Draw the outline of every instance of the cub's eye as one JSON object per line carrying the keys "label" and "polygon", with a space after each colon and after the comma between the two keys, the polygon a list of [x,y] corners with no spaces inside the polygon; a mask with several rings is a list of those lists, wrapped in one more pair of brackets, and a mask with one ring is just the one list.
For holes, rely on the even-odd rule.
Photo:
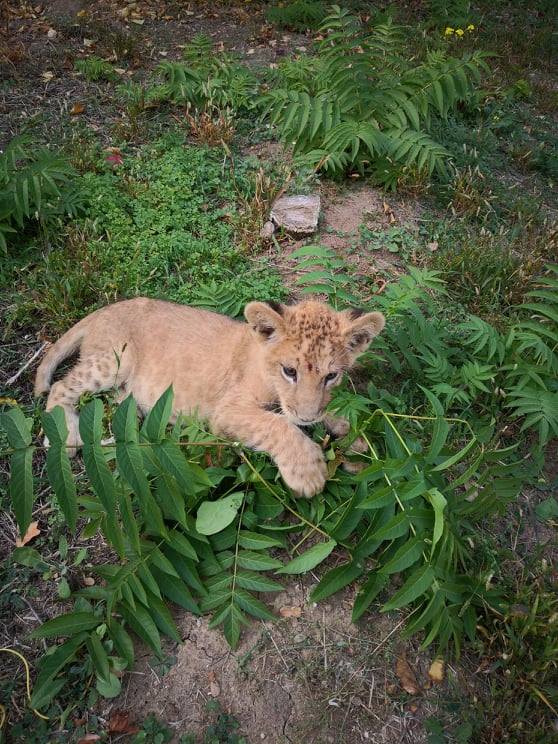
{"label": "cub's eye", "polygon": [[338,373],[336,372],[330,372],[325,376],[324,380],[326,384],[333,381],[338,377]]}
{"label": "cub's eye", "polygon": [[289,379],[295,381],[297,378],[297,372],[295,368],[282,366],[282,370],[284,375]]}

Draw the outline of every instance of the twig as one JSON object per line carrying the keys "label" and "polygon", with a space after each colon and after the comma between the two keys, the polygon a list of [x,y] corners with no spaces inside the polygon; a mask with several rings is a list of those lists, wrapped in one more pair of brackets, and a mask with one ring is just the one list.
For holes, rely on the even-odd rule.
{"label": "twig", "polygon": [[284,665],[287,671],[288,671],[289,667],[274,638],[272,634],[269,629],[264,626],[265,630],[272,642]]}
{"label": "twig", "polygon": [[21,375],[42,353],[47,346],[49,346],[49,342],[44,342],[39,348],[31,357],[12,377],[7,380],[6,385],[9,386],[13,385]]}
{"label": "twig", "polygon": [[327,672],[328,668],[327,647],[326,642],[326,629],[325,610],[323,610],[322,615],[322,630],[323,632],[322,639],[324,658],[324,671]]}

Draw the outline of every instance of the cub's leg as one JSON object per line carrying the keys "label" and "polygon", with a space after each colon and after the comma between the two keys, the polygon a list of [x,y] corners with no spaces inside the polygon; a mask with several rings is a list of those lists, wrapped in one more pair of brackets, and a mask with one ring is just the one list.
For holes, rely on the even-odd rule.
{"label": "cub's leg", "polygon": [[[112,350],[88,355],[81,358],[74,368],[63,378],[52,385],[46,404],[46,411],[52,410],[55,406],[61,406],[64,410],[68,431],[67,450],[70,457],[75,456],[77,448],[83,444],[79,432],[79,419],[75,406],[84,392],[94,393],[123,385],[130,373],[132,365],[130,355],[117,356]],[[45,445],[48,446],[48,440],[45,439]]]}
{"label": "cub's leg", "polygon": [[[328,414],[326,414],[323,419],[324,427],[336,438],[341,438],[347,435],[350,429],[350,423],[345,419]],[[353,441],[348,451],[352,453],[363,453],[368,450],[368,446],[366,442],[362,437],[359,437]]]}
{"label": "cub's leg", "polygon": [[323,453],[320,447],[282,415],[266,411],[255,405],[243,406],[237,404],[220,407],[220,412],[211,420],[212,427],[216,432],[241,441],[252,449],[268,452],[275,462],[285,483],[299,496],[309,498],[323,490],[327,477],[327,469]]}

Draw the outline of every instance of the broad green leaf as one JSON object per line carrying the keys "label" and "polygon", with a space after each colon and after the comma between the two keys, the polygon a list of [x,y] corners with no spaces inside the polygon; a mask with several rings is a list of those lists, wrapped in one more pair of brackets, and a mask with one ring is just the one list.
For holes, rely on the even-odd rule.
{"label": "broad green leaf", "polygon": [[544,521],[558,518],[558,502],[555,497],[550,497],[537,505],[535,509],[535,513],[540,520]]}
{"label": "broad green leaf", "polygon": [[132,630],[144,641],[148,644],[159,657],[162,657],[162,652],[159,633],[155,624],[148,611],[142,605],[137,602],[134,608],[125,602],[119,602],[118,609]]}
{"label": "broad green leaf", "polygon": [[436,489],[431,489],[428,493],[427,497],[433,507],[435,516],[432,540],[431,556],[433,555],[436,546],[442,535],[444,527],[444,510],[447,504],[446,500],[442,493]]}
{"label": "broad green leaf", "polygon": [[235,602],[246,612],[262,620],[276,620],[276,616],[259,600],[253,596],[248,592],[241,588],[236,588],[234,595]]}
{"label": "broad green leaf", "polygon": [[59,692],[67,683],[67,679],[64,677],[60,677],[53,680],[49,679],[37,691],[33,690],[32,703],[33,708],[38,709],[42,708],[51,703],[55,699]]}
{"label": "broad green leaf", "polygon": [[82,455],[87,474],[92,486],[93,490],[100,500],[109,516],[114,516],[116,505],[116,498],[114,478],[112,473],[107,464],[103,450],[100,444],[84,442],[82,450]]}
{"label": "broad green leaf", "polygon": [[50,445],[64,445],[68,437],[68,430],[64,411],[61,406],[55,406],[52,410],[42,412],[41,420],[44,431],[49,440]]}
{"label": "broad green leaf", "polygon": [[44,570],[48,568],[48,564],[43,559],[36,549],[32,548],[29,546],[22,546],[14,549],[10,555],[12,560],[16,563],[32,568],[37,568]]}
{"label": "broad green leaf", "polygon": [[86,633],[81,633],[62,644],[54,648],[53,652],[45,655],[41,658],[39,673],[33,687],[33,691],[31,699],[31,706],[35,708],[41,707],[52,699],[53,678],[68,664],[74,659],[78,650],[85,642],[88,637]]}
{"label": "broad green leaf", "polygon": [[133,489],[138,499],[145,525],[151,534],[166,536],[166,531],[161,512],[151,493],[148,481],[144,469],[140,446],[133,442],[117,442],[116,449],[116,456],[118,468],[123,476]]}
{"label": "broad green leaf", "polygon": [[174,396],[172,385],[170,385],[157,401],[146,417],[140,432],[146,436],[149,441],[154,442],[158,442],[163,438],[171,415]]}
{"label": "broad green leaf", "polygon": [[26,447],[28,448],[16,450],[12,455],[10,461],[10,472],[9,493],[12,506],[20,532],[20,537],[24,536],[32,518],[33,500],[33,485],[32,462],[34,447]]}
{"label": "broad green leaf", "polygon": [[361,503],[356,506],[357,509],[362,510],[369,510],[380,509],[388,505],[396,502],[393,486],[381,486],[373,490],[368,497],[364,499]]}
{"label": "broad green leaf", "polygon": [[427,563],[415,571],[409,576],[402,587],[391,598],[382,608],[382,612],[390,611],[395,609],[399,609],[408,605],[427,591],[432,585],[435,579],[434,571]]}
{"label": "broad green leaf", "polygon": [[108,680],[98,677],[96,683],[96,689],[102,697],[111,699],[117,697],[121,691],[121,683],[119,678],[114,674],[110,672]]}
{"label": "broad green leaf", "polygon": [[424,540],[422,536],[418,535],[409,539],[405,544],[400,547],[389,561],[379,569],[379,573],[387,575],[400,572],[408,568],[416,562],[420,557],[424,548]]}
{"label": "broad green leaf", "polygon": [[150,568],[155,567],[161,572],[179,579],[179,576],[170,560],[166,557],[158,547],[150,548],[145,544],[146,548],[145,552],[149,554],[149,558]]}
{"label": "broad green leaf", "polygon": [[46,464],[48,476],[59,504],[65,517],[71,532],[75,531],[77,519],[77,504],[75,484],[68,455],[65,446],[60,444],[51,444],[47,452]]}
{"label": "broad green leaf", "polygon": [[196,523],[196,528],[199,533],[203,535],[212,535],[217,533],[224,529],[233,522],[236,517],[237,513],[243,502],[244,496],[244,492],[234,492],[228,496],[216,501],[204,501],[198,509]]}
{"label": "broad green leaf", "polygon": [[438,465],[433,468],[433,471],[440,472],[445,470],[451,467],[461,461],[472,447],[476,444],[476,439],[471,439],[461,450]]}
{"label": "broad green leaf", "polygon": [[370,536],[370,539],[375,540],[389,540],[401,537],[407,534],[410,524],[409,519],[406,512],[399,512],[384,525]]}
{"label": "broad green leaf", "polygon": [[336,567],[327,572],[322,578],[319,583],[312,591],[310,595],[310,600],[314,602],[318,602],[330,596],[346,586],[363,573],[364,568],[363,565],[357,562],[351,562]]}
{"label": "broad green leaf", "polygon": [[116,441],[128,443],[131,442],[138,442],[138,432],[137,409],[136,402],[130,394],[119,406],[115,412],[112,421],[112,427]]}
{"label": "broad green leaf", "polygon": [[352,622],[356,622],[366,611],[385,586],[388,578],[384,575],[371,572],[366,582],[360,589],[354,602],[352,614]]}
{"label": "broad green leaf", "polygon": [[5,412],[0,414],[0,427],[5,431],[10,447],[14,449],[23,449],[30,445],[32,440],[31,426],[31,422],[26,419],[20,408],[15,407]]}
{"label": "broad green leaf", "polygon": [[96,632],[92,632],[88,637],[86,641],[87,648],[98,678],[108,683],[110,674],[108,657],[101,640]]}
{"label": "broad green leaf", "polygon": [[237,557],[238,565],[243,568],[256,571],[264,571],[282,567],[282,562],[264,553],[246,550],[239,550]]}
{"label": "broad green leaf", "polygon": [[241,624],[247,624],[240,610],[236,605],[232,604],[230,607],[230,611],[223,621],[223,628],[225,637],[230,646],[234,650],[237,646],[239,641]]}
{"label": "broad green leaf", "polygon": [[279,540],[270,536],[244,530],[240,530],[238,537],[239,544],[244,548],[255,550],[259,550],[274,547],[282,547],[283,543]]}
{"label": "broad green leaf", "polygon": [[155,490],[156,499],[163,513],[164,517],[170,520],[174,520],[183,526],[186,526],[186,520],[185,501],[184,496],[177,484],[174,478],[167,473],[161,473],[156,481]]}
{"label": "broad green leaf", "polygon": [[171,614],[166,606],[159,597],[149,592],[147,596],[147,604],[150,613],[160,631],[179,644],[182,640],[179,634]]}
{"label": "broad green leaf", "polygon": [[120,516],[121,514],[123,528],[130,545],[135,554],[139,556],[141,549],[140,538],[138,525],[138,521],[133,511],[130,497],[127,492],[124,484],[120,483],[119,496]]}
{"label": "broad green leaf", "polygon": [[146,589],[160,598],[161,596],[157,583],[146,565],[143,563],[137,567],[137,575],[143,584]]}
{"label": "broad green leaf", "polygon": [[238,586],[252,591],[265,592],[272,592],[283,591],[284,587],[279,583],[265,575],[259,574],[259,573],[247,570],[239,570],[236,575],[236,582]]}
{"label": "broad green leaf", "polygon": [[153,451],[162,469],[174,477],[180,487],[186,495],[195,495],[200,489],[200,481],[203,477],[203,485],[210,487],[212,484],[209,478],[205,475],[204,471],[189,463],[177,443],[169,439],[165,439],[161,443],[153,445]]}
{"label": "broad green leaf", "polygon": [[119,656],[127,662],[128,667],[133,667],[135,657],[134,650],[134,645],[132,639],[124,628],[122,624],[112,617],[108,626],[108,631],[109,635],[113,641],[115,649]]}
{"label": "broad green leaf", "polygon": [[163,595],[176,604],[195,614],[200,614],[200,609],[190,592],[188,588],[182,579],[162,572],[153,566],[152,572]]}
{"label": "broad green leaf", "polygon": [[207,593],[197,570],[197,564],[193,561],[165,546],[165,553],[173,565],[182,580],[188,584],[196,593],[203,596]]}
{"label": "broad green leaf", "polygon": [[335,540],[329,540],[318,543],[301,555],[291,561],[275,572],[278,574],[299,574],[308,572],[328,557],[337,544]]}
{"label": "broad green leaf", "polygon": [[195,550],[191,543],[185,535],[177,530],[173,529],[168,532],[167,542],[175,551],[197,562],[200,561]]}
{"label": "broad green leaf", "polygon": [[103,429],[103,422],[104,410],[102,402],[97,397],[91,401],[81,410],[79,418],[79,431],[84,444],[100,443],[102,439]]}
{"label": "broad green leaf", "polygon": [[42,625],[31,633],[31,637],[36,638],[47,638],[67,636],[74,636],[79,633],[90,630],[101,624],[101,620],[91,612],[71,612],[57,617],[47,621]]}

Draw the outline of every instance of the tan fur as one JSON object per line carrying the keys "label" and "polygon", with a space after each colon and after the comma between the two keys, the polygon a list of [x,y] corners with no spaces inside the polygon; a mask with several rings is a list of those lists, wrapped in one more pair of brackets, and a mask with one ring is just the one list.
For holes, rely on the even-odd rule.
{"label": "tan fur", "polygon": [[[275,461],[287,485],[298,494],[309,498],[323,489],[327,474],[322,450],[298,427],[322,420],[335,435],[341,436],[349,429],[345,421],[323,414],[333,388],[385,325],[381,313],[337,312],[322,303],[310,301],[291,306],[252,302],[245,307],[246,324],[199,309],[139,297],[102,308],[78,323],[51,347],[37,371],[35,395],[49,391],[47,410],[59,405],[64,409],[69,431],[68,442],[72,455],[81,444],[75,407],[82,393],[118,388],[122,399],[131,392],[143,413],[147,413],[167,387],[173,384],[175,413],[196,413],[208,421],[213,432],[239,440],[251,448],[268,452]],[[81,358],[71,371],[50,388],[50,378],[59,363],[79,348]],[[288,377],[283,368],[296,370],[296,381]],[[337,379],[326,383],[324,379],[328,373],[338,373]],[[268,410],[277,405],[279,413]]]}

